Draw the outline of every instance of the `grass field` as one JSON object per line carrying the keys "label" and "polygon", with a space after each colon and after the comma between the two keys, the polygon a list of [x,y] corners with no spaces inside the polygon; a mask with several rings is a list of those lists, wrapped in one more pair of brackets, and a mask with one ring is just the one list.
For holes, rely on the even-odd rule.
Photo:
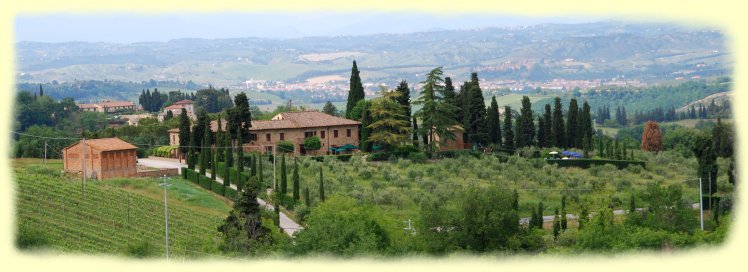
{"label": "grass field", "polygon": [[[140,178],[134,179],[117,179],[102,181],[88,181],[85,192],[81,192],[81,179],[62,174],[60,161],[49,161],[45,167],[40,160],[21,159],[13,162],[16,185],[16,212],[17,224],[21,233],[31,233],[49,247],[62,251],[71,252],[120,255],[146,251],[146,255],[159,256],[165,253],[165,227],[163,189],[158,186],[159,179]],[[169,232],[171,256],[197,256],[217,253],[221,237],[217,227],[225,217],[230,208],[229,202],[184,180],[174,178],[169,181],[173,184],[169,189]]]}

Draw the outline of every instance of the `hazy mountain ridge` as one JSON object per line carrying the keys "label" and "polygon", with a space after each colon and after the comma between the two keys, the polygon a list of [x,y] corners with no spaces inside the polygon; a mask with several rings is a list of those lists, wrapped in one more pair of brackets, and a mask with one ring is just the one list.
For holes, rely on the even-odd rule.
{"label": "hazy mountain ridge", "polygon": [[[359,36],[312,37],[291,39],[247,38],[221,39],[179,39],[166,42],[155,42],[124,44],[75,42],[55,43],[18,42],[19,82],[69,81],[75,79],[150,80],[193,80],[199,83],[221,85],[237,84],[247,79],[292,80],[302,81],[309,77],[321,75],[345,75],[354,57],[360,62],[363,79],[389,81],[404,79],[421,81],[416,77],[436,66],[445,66],[446,73],[465,78],[471,71],[513,62],[525,62],[526,69],[532,69],[536,63],[541,78],[594,75],[605,76],[619,74],[655,78],[702,63],[721,73],[728,73],[733,61],[727,57],[724,35],[716,30],[704,29],[688,29],[670,24],[603,22],[570,25],[548,24],[525,27],[442,30],[404,34],[382,34]],[[302,55],[327,54],[345,51],[357,54],[341,57],[323,56],[320,60],[311,61]],[[498,68],[487,77],[516,78],[516,74]],[[658,71],[646,71],[653,66]],[[509,68],[521,68],[519,64]],[[268,72],[274,68],[280,71]]]}

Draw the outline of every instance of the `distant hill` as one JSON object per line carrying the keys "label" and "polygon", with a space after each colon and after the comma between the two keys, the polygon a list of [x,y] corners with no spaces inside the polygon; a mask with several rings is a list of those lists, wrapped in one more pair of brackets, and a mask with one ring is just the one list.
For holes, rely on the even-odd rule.
{"label": "distant hill", "polygon": [[349,77],[351,61],[357,59],[363,80],[371,82],[396,82],[403,79],[419,83],[425,73],[437,66],[444,66],[446,74],[461,79],[468,78],[471,71],[479,71],[481,78],[539,80],[558,78],[579,79],[623,77],[651,81],[677,77],[680,73],[692,76],[729,75],[733,62],[726,49],[724,34],[712,29],[691,29],[671,24],[616,22],[600,22],[580,24],[547,24],[525,27],[472,29],[468,30],[438,30],[405,34],[381,34],[361,36],[312,37],[293,39],[240,38],[230,39],[182,39],[160,42],[123,44],[78,42],[56,43],[20,42],[16,44],[19,82],[39,82],[87,80],[149,81],[184,81],[191,80],[200,85],[237,86],[250,79],[293,82],[322,77]]}

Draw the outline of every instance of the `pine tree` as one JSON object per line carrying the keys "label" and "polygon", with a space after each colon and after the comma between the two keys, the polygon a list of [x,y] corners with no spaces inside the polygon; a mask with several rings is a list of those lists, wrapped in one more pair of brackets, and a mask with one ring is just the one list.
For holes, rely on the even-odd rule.
{"label": "pine tree", "polygon": [[435,136],[438,136],[442,145],[448,140],[454,141],[456,137],[450,129],[459,123],[453,119],[453,112],[457,109],[443,100],[444,90],[444,86],[441,85],[442,80],[441,76],[443,73],[441,67],[438,67],[429,72],[425,81],[421,82],[424,84],[420,95],[414,104],[423,106],[413,115],[422,119],[422,132],[427,133],[428,139],[428,151],[434,152],[437,145],[434,141]]}
{"label": "pine tree", "polygon": [[325,200],[324,182],[323,177],[323,171],[322,167],[320,167],[320,171],[319,186],[320,201],[324,202]]}
{"label": "pine tree", "polygon": [[567,116],[567,120],[566,131],[567,129],[566,138],[567,142],[566,146],[576,148],[580,147],[581,143],[581,136],[579,133],[579,124],[578,115],[579,111],[577,101],[574,97],[570,101]]}
{"label": "pine tree", "polygon": [[522,106],[520,110],[520,116],[517,121],[518,125],[517,129],[520,136],[517,139],[517,147],[522,147],[531,146],[535,144],[534,140],[536,135],[535,127],[534,122],[533,113],[530,100],[528,96],[523,96],[522,101]]}
{"label": "pine tree", "polygon": [[364,88],[363,87],[360,76],[360,71],[358,70],[356,61],[354,59],[351,73],[350,84],[348,97],[346,109],[346,118],[351,118],[350,114],[352,109],[355,107],[359,100],[361,100],[365,98]]}
{"label": "pine tree", "polygon": [[337,110],[335,106],[329,101],[327,101],[324,106],[322,112],[323,112],[330,115],[336,116],[337,114]]}
{"label": "pine tree", "polygon": [[493,95],[491,103],[488,109],[487,116],[488,127],[489,137],[489,143],[494,144],[501,143],[501,135],[500,126],[501,126],[499,118],[498,105],[495,97]]}
{"label": "pine tree", "polygon": [[551,128],[551,133],[553,141],[553,145],[556,147],[567,147],[565,138],[566,132],[564,128],[563,112],[562,107],[561,100],[558,96],[554,100],[554,107],[552,115]]}
{"label": "pine tree", "polygon": [[299,168],[296,156],[295,158],[294,156],[294,163],[293,182],[293,198],[294,204],[299,201],[300,195],[300,189],[299,187],[300,185]]}
{"label": "pine tree", "polygon": [[505,149],[509,149],[513,150],[515,146],[514,139],[514,134],[512,126],[512,115],[510,106],[505,106],[504,115],[503,141],[502,147]]}

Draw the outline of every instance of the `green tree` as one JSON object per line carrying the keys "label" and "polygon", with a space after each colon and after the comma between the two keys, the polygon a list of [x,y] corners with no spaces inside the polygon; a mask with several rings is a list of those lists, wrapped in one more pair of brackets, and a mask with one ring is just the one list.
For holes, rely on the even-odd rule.
{"label": "green tree", "polygon": [[361,99],[362,101],[365,97],[364,89],[361,80],[360,75],[360,71],[358,70],[356,61],[354,59],[351,73],[350,84],[348,97],[346,109],[346,118],[352,119],[350,114],[352,110]]}
{"label": "green tree", "polygon": [[567,228],[568,224],[567,220],[566,205],[566,195],[563,195],[561,201],[561,220],[560,224],[561,230],[565,231]]}
{"label": "green tree", "polygon": [[368,137],[367,141],[378,144],[385,150],[391,150],[406,143],[411,132],[410,123],[403,119],[404,114],[403,109],[392,97],[397,97],[398,93],[388,91],[382,88],[382,97],[371,100],[371,106],[369,110],[371,114],[372,123],[367,126],[372,132]]}
{"label": "green tree", "polygon": [[468,87],[470,96],[468,107],[469,122],[465,128],[468,133],[469,137],[471,143],[486,144],[488,141],[488,133],[486,115],[486,108],[483,95],[479,83],[477,73],[473,72],[471,75],[471,80]]}
{"label": "green tree", "polygon": [[[227,110],[227,130],[236,133],[236,134],[232,136],[232,139],[237,139],[239,129],[243,135],[250,135],[249,130],[251,127],[251,123],[252,117],[251,112],[249,108],[249,102],[245,92],[241,92],[235,96],[234,101],[234,108]],[[237,142],[238,146],[244,143],[250,139],[243,139],[243,142]]]}
{"label": "green tree", "polygon": [[306,187],[304,189],[304,198],[305,206],[307,207],[311,207],[311,200],[310,196],[309,189],[310,188]]}
{"label": "green tree", "polygon": [[257,253],[262,248],[273,242],[263,238],[268,234],[269,229],[262,225],[261,220],[261,208],[257,200],[257,196],[262,187],[255,181],[251,180],[240,193],[238,200],[234,202],[234,206],[228,217],[224,220],[223,224],[218,227],[218,231],[223,234],[223,244],[222,248],[227,251],[236,251],[246,253],[252,252]]}
{"label": "green tree", "polygon": [[705,195],[709,195],[711,200],[711,193],[718,191],[717,182],[717,178],[718,168],[716,164],[717,158],[717,153],[714,146],[712,135],[701,131],[698,135],[692,149],[696,157],[698,165],[697,172],[698,177],[702,179],[702,188],[701,188]]}
{"label": "green tree", "polygon": [[460,113],[462,107],[460,102],[458,101],[454,86],[450,77],[444,77],[444,84],[443,101],[448,104],[454,106],[451,107],[454,111],[452,116],[454,120],[459,121],[461,120]]}
{"label": "green tree", "polygon": [[410,122],[412,114],[412,111],[410,98],[410,90],[407,81],[402,80],[398,86],[395,91],[399,94],[393,98],[403,107],[404,116],[403,120]]}
{"label": "green tree", "polygon": [[305,139],[303,145],[304,145],[304,149],[308,151],[315,151],[320,149],[322,145],[321,139],[317,136],[313,136]]}
{"label": "green tree", "polygon": [[554,145],[553,126],[552,122],[553,118],[553,117],[550,104],[546,104],[544,108],[544,112],[542,118],[544,122],[544,127],[545,143],[540,147],[550,147]]}
{"label": "green tree", "polygon": [[491,103],[487,111],[487,118],[489,137],[489,143],[496,144],[501,144],[501,131],[500,127],[501,127],[499,116],[498,107],[495,96],[493,96]]}
{"label": "green tree", "polygon": [[537,208],[537,212],[539,219],[537,223],[538,223],[538,228],[543,229],[543,224],[544,218],[543,220],[544,206],[542,200],[540,203],[539,201]]}
{"label": "green tree", "polygon": [[323,170],[321,166],[320,168],[319,187],[319,189],[320,201],[324,202],[325,200],[324,182],[323,175]]}
{"label": "green tree", "polygon": [[567,144],[564,146],[570,147],[577,148],[581,146],[581,139],[580,135],[578,114],[579,112],[577,101],[575,98],[571,98],[569,105],[569,108],[567,114],[566,136]]}
{"label": "green tree", "polygon": [[505,106],[504,115],[504,127],[503,132],[504,134],[502,147],[506,149],[514,149],[515,147],[514,138],[514,134],[512,126],[512,115],[510,106]]}
{"label": "green tree", "polygon": [[280,188],[281,202],[287,193],[288,186],[287,181],[287,170],[285,160],[285,155],[281,155],[281,164],[280,173],[281,179]]}
{"label": "green tree", "polygon": [[362,111],[361,109],[362,116],[360,120],[361,121],[360,140],[361,149],[367,152],[371,152],[372,146],[370,139],[371,131],[373,131],[369,127],[373,121],[371,115],[370,109],[371,103],[365,100],[361,100],[360,102],[362,106]]}
{"label": "green tree", "polygon": [[323,107],[322,113],[323,112],[330,115],[337,116],[338,112],[337,108],[329,101],[327,101]]}
{"label": "green tree", "polygon": [[553,141],[553,145],[556,147],[567,147],[566,136],[565,138],[566,132],[563,117],[563,111],[560,97],[556,97],[554,100],[554,106],[552,115],[551,128],[551,133]]}
{"label": "green tree", "polygon": [[445,144],[448,140],[454,141],[457,137],[449,130],[459,123],[452,117],[457,108],[444,101],[444,86],[441,85],[442,80],[441,75],[443,74],[442,67],[438,67],[429,72],[425,81],[422,82],[423,86],[420,96],[414,103],[414,104],[423,106],[414,114],[422,120],[421,129],[423,133],[427,133],[428,137],[428,143],[429,151],[434,152],[436,145],[434,138],[436,134],[439,137],[441,144]]}
{"label": "green tree", "polygon": [[549,146],[548,141],[548,136],[546,133],[547,129],[546,128],[546,122],[543,115],[542,117],[542,115],[538,117],[538,121],[537,140],[537,145],[540,147],[547,147]]}
{"label": "green tree", "polygon": [[294,143],[288,140],[281,140],[283,141],[278,141],[276,145],[277,151],[283,153],[293,153],[294,151]]}
{"label": "green tree", "polygon": [[232,148],[230,148],[230,133],[226,133],[222,136],[224,137],[224,142],[227,142],[226,148],[223,152],[223,156],[224,166],[222,175],[223,177],[223,185],[225,186],[229,186],[231,181],[230,174],[230,170],[231,164],[228,162],[230,162],[230,158],[233,154]]}
{"label": "green tree", "polygon": [[187,155],[188,168],[193,170],[195,169],[196,159],[196,155],[195,157],[196,151],[196,146],[195,131],[193,130],[194,131],[188,135],[190,135],[189,142],[189,149]]}
{"label": "green tree", "polygon": [[[236,162],[237,180],[234,182],[237,184],[241,184],[241,175],[244,170],[244,162],[243,157],[244,159],[243,136],[244,133],[242,128],[237,126],[236,131],[236,152],[235,164]],[[238,190],[241,188],[237,188]]]}
{"label": "green tree", "polygon": [[223,136],[222,119],[220,113],[217,119],[217,130],[215,133],[215,137],[216,155],[217,161],[221,161],[224,160],[224,154],[226,149],[224,148],[226,145],[225,141],[225,137]]}
{"label": "green tree", "polygon": [[299,187],[300,185],[299,168],[296,156],[295,158],[294,156],[294,170],[292,180],[293,178],[293,198],[294,204],[299,201],[300,193],[300,189]]}
{"label": "green tree", "polygon": [[556,209],[554,214],[553,227],[553,232],[554,240],[558,240],[558,238],[561,228],[560,219],[558,209]]}
{"label": "green tree", "polygon": [[521,136],[517,138],[517,147],[522,147],[531,146],[535,144],[534,140],[536,132],[535,129],[533,113],[530,100],[528,96],[523,96],[522,101],[521,99],[522,106],[520,110],[520,115],[517,121],[518,121],[517,132]]}

